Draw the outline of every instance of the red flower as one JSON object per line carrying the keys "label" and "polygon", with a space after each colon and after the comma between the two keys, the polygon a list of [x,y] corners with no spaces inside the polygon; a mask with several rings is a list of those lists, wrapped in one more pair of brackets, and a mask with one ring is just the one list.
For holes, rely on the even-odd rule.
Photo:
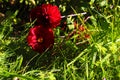
{"label": "red flower", "polygon": [[50,47],[51,49],[54,43],[54,37],[52,29],[48,28],[44,28],[43,26],[33,26],[35,27],[31,28],[27,37],[27,41],[29,46],[31,46],[33,50],[39,52],[40,53],[44,52],[47,48],[49,49]]}
{"label": "red flower", "polygon": [[88,39],[90,38],[90,35],[89,34],[85,34],[85,38]]}
{"label": "red flower", "polygon": [[49,27],[53,27],[54,28],[58,26],[60,24],[61,16],[60,12],[57,6],[49,4],[43,4],[40,6],[38,6],[32,9],[30,13],[30,18],[31,16],[32,21],[36,19],[37,19],[36,22],[37,25],[46,25],[44,26],[48,25],[47,26],[49,25]]}
{"label": "red flower", "polygon": [[85,29],[83,25],[80,25],[79,28],[80,31],[84,31]]}

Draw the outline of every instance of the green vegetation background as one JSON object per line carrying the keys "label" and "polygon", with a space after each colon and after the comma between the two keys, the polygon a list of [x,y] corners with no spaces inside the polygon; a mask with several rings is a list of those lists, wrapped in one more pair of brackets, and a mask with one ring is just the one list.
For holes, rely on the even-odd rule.
{"label": "green vegetation background", "polygon": [[[17,79],[24,80],[106,80],[120,80],[120,24],[120,1],[118,0],[110,0],[112,1],[106,0],[0,0],[0,80],[19,80]],[[88,14],[84,15],[81,15],[73,17],[70,17],[62,19],[61,23],[62,24],[55,29],[54,28],[55,34],[55,43],[53,49],[49,51],[46,51],[42,54],[32,51],[32,50],[27,44],[26,37],[29,31],[29,28],[33,26],[33,22],[30,22],[29,17],[29,13],[31,9],[38,5],[40,5],[44,3],[50,3],[58,6],[63,16],[65,15],[76,14],[85,12]],[[78,30],[79,26],[80,25],[84,26],[85,30],[83,31]],[[85,34],[89,34],[90,38],[84,38]],[[75,24],[74,24],[76,21],[76,27],[78,28],[74,28]],[[76,33],[80,31],[80,34]],[[73,32],[76,31],[75,33]]]}

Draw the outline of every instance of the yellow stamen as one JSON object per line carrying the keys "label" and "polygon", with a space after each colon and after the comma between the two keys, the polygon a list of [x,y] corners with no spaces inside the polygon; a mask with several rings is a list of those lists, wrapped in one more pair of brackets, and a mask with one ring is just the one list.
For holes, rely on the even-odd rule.
{"label": "yellow stamen", "polygon": [[41,36],[39,39],[38,37],[38,42],[41,43],[43,42],[43,38]]}

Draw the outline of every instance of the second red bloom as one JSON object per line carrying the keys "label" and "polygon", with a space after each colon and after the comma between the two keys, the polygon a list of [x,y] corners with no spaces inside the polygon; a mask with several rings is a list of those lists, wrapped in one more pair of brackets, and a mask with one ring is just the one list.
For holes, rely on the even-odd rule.
{"label": "second red bloom", "polygon": [[40,6],[38,6],[32,9],[30,13],[30,16],[32,20],[35,20],[36,18],[36,23],[37,25],[41,25],[48,26],[53,28],[57,27],[60,23],[61,19],[61,15],[59,10],[57,6],[50,4],[43,4]]}

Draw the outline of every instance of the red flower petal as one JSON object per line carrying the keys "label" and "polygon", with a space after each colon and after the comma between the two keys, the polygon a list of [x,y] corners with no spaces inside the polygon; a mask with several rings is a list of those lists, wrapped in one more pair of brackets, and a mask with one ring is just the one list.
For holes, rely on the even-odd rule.
{"label": "red flower petal", "polygon": [[[54,37],[52,29],[48,28],[44,28],[43,26],[33,26],[35,27],[31,28],[27,37],[27,41],[29,46],[31,46],[33,50],[39,52],[40,53],[44,52],[47,48],[51,48],[53,46],[54,42]],[[41,42],[40,40],[41,38]]]}
{"label": "red flower petal", "polygon": [[36,24],[39,25],[46,25],[44,26],[48,25],[50,25],[48,26],[53,28],[57,27],[60,23],[61,19],[61,15],[59,10],[57,6],[49,4],[43,4],[40,6],[38,6],[32,9],[30,15],[31,19],[33,20],[37,19]]}

